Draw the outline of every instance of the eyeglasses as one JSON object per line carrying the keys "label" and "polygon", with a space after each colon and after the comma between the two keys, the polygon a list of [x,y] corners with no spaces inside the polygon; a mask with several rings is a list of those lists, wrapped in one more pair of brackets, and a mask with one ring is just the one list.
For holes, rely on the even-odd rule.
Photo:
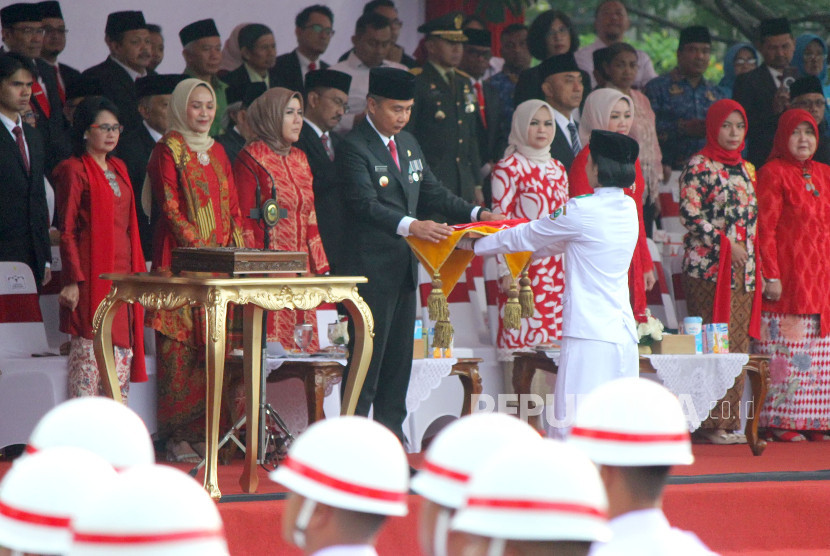
{"label": "eyeglasses", "polygon": [[403,24],[402,20],[395,18],[397,19],[390,20],[390,25],[394,27],[401,27],[404,25]]}
{"label": "eyeglasses", "polygon": [[809,110],[811,108],[817,109],[825,106],[826,101],[823,99],[817,99],[812,101],[806,100],[802,100],[791,103],[791,106],[795,108],[800,108]]}
{"label": "eyeglasses", "polygon": [[338,108],[342,108],[344,111],[344,113],[348,113],[350,111],[350,107],[348,103],[339,98],[335,97],[325,96],[321,96],[335,104]]}
{"label": "eyeglasses", "polygon": [[99,129],[105,133],[114,132],[118,133],[122,133],[124,129],[124,125],[112,124],[92,124],[89,128],[95,129]]}
{"label": "eyeglasses", "polygon": [[820,61],[826,59],[827,56],[824,54],[805,54],[804,53],[803,58],[806,62],[808,60],[815,61]]}
{"label": "eyeglasses", "polygon": [[321,33],[325,35],[332,36],[336,33],[331,27],[324,27],[319,24],[311,24],[304,27],[304,29],[312,29],[316,33]]}
{"label": "eyeglasses", "polygon": [[49,34],[64,35],[64,36],[68,34],[69,30],[65,28],[61,28],[48,26],[43,27],[44,34]]}
{"label": "eyeglasses", "polygon": [[734,61],[734,65],[739,67],[742,66],[757,66],[757,60],[754,58],[736,58]]}
{"label": "eyeglasses", "polygon": [[12,27],[13,30],[22,34],[28,37],[29,36],[36,35],[43,36],[45,33],[45,29],[42,27],[35,27],[28,26],[24,27]]}
{"label": "eyeglasses", "polygon": [[570,35],[570,30],[566,27],[562,27],[557,29],[550,29],[547,33],[547,37],[554,38],[560,36]]}

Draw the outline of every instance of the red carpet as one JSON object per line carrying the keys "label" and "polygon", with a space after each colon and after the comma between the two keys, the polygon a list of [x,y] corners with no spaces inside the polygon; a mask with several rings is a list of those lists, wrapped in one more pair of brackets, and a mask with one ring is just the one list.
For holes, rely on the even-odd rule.
{"label": "red carpet", "polygon": [[[746,446],[694,445],[696,461],[692,466],[673,470],[678,479],[707,481],[707,475],[793,472],[780,482],[771,482],[767,476],[726,477],[732,481],[750,481],[668,485],[663,508],[674,526],[693,531],[714,550],[725,555],[785,555],[830,554],[830,480],[800,480],[799,472],[816,472],[830,469],[830,442],[793,444],[771,443],[762,457],[753,457]],[[284,502],[277,500],[258,500],[252,496],[252,501],[219,503],[226,527],[233,556],[269,554],[300,555],[299,551],[289,548],[280,536],[280,523]],[[390,519],[379,537],[379,554],[393,556],[418,556],[416,524],[420,497],[410,496],[410,516]],[[237,459],[233,464],[219,467],[220,488],[226,497],[242,494],[238,483],[243,462]],[[285,492],[282,487],[268,480],[266,471],[259,469],[259,495]],[[422,455],[410,455],[410,463],[417,468],[422,463]],[[12,464],[0,462],[0,478]],[[187,472],[191,466],[175,465]]]}

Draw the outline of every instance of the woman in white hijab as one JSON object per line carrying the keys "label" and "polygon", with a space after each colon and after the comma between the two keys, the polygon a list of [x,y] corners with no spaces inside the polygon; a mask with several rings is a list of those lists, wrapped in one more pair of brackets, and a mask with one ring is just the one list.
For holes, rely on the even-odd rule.
{"label": "woman in white hijab", "polygon": [[[215,94],[209,83],[191,78],[179,83],[174,90],[169,107],[169,130],[155,146],[148,165],[147,179],[152,189],[154,208],[160,216],[154,239],[153,268],[159,270],[169,269],[174,247],[207,247],[244,246],[242,221],[231,166],[222,146],[208,135],[216,110]],[[204,376],[204,309],[183,308],[171,311],[156,311],[147,317],[156,332],[158,396],[158,437],[167,442],[168,458],[177,461],[198,462],[204,454],[206,384]],[[229,318],[228,330],[234,328]],[[233,349],[229,338],[228,351]]]}
{"label": "woman in white hijab", "polygon": [[[589,94],[583,108],[579,128],[580,139],[583,149],[575,159],[569,171],[569,192],[571,197],[593,193],[586,172],[586,165],[590,149],[590,137],[593,130],[605,130],[629,135],[633,122],[634,106],[631,97],[615,89],[607,88],[600,88]],[[645,322],[647,305],[646,292],[654,286],[656,280],[643,222],[643,194],[645,183],[639,159],[636,164],[636,176],[634,186],[624,189],[626,195],[632,196],[636,202],[640,227],[638,242],[629,272],[629,285],[632,307],[637,322]]]}
{"label": "woman in white hijab", "polygon": [[[553,213],[568,201],[568,176],[564,166],[550,156],[550,147],[556,131],[553,108],[545,102],[536,99],[523,102],[514,111],[505,157],[495,165],[492,176],[493,209],[503,213],[506,219],[523,218],[534,220]],[[534,295],[535,309],[532,317],[522,319],[520,330],[506,329],[503,320],[508,288],[511,280],[503,260],[499,260],[500,287],[499,304],[499,326],[497,342],[499,360],[510,365],[515,351],[529,351],[538,345],[561,339],[562,319],[561,295],[564,281],[564,272],[562,255],[532,260],[527,273]]]}

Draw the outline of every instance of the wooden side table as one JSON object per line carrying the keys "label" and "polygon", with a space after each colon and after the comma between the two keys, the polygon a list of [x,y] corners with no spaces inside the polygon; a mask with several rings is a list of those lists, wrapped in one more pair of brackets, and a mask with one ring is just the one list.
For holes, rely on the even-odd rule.
{"label": "wooden side table", "polygon": [[[343,303],[355,323],[355,345],[351,371],[345,386],[341,414],[353,415],[371,357],[374,324],[370,309],[358,293],[356,284],[368,282],[365,277],[319,276],[303,277],[281,276],[230,278],[204,274],[174,275],[168,272],[129,274],[105,274],[101,278],[113,281],[110,292],[97,309],[93,322],[95,355],[106,394],[117,401],[122,401],[115,366],[111,329],[117,310],[123,303],[138,303],[151,310],[173,310],[181,307],[199,305],[205,307],[207,384],[205,488],[214,499],[221,498],[217,472],[221,395],[225,361],[226,317],[228,303],[242,305],[244,314],[243,365],[246,387],[247,423],[259,423],[262,323],[263,310],[297,309],[311,310],[323,303]],[[255,492],[258,482],[256,467],[259,438],[259,426],[249,426],[246,437],[246,461],[240,482],[245,492]]]}
{"label": "wooden side table", "polygon": [[308,426],[325,418],[323,407],[325,397],[334,385],[342,381],[343,365],[335,361],[319,360],[321,361],[287,361],[282,363],[280,367],[271,372],[266,380],[271,383],[276,383],[292,378],[300,379],[304,385],[306,400]]}
{"label": "wooden side table", "polygon": [[[769,356],[750,354],[748,363],[743,366],[743,371],[750,382],[752,394],[752,414],[748,416],[745,431],[748,445],[754,456],[761,456],[768,443],[758,437],[758,418],[766,398],[770,380],[769,373]],[[543,353],[514,352],[513,383],[514,389],[519,396],[529,394],[533,377],[537,369],[554,374],[558,372],[558,366]],[[647,357],[640,357],[640,374],[652,374],[656,372]],[[538,430],[542,430],[540,416],[535,416],[535,423],[528,422]]]}
{"label": "wooden side table", "polygon": [[479,371],[479,364],[484,360],[480,358],[460,358],[452,368],[450,376],[458,376],[462,386],[464,399],[462,405],[461,416],[470,415],[473,406],[477,404],[478,398],[482,392],[482,380]]}

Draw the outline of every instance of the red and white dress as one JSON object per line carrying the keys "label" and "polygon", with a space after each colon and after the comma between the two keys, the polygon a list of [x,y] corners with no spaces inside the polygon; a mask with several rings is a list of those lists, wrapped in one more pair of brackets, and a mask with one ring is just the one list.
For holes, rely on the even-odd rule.
{"label": "red and white dress", "polygon": [[[544,167],[531,161],[517,152],[495,164],[491,178],[493,208],[505,215],[505,219],[524,218],[535,220],[553,212],[568,201],[568,176],[565,168],[558,160],[550,159]],[[499,293],[499,326],[497,342],[499,361],[513,361],[513,351],[527,350],[541,343],[561,339],[562,329],[562,309],[561,298],[564,286],[564,268],[562,255],[532,260],[528,272],[534,296],[534,315],[530,318],[523,318],[520,331],[505,329],[503,325],[504,310],[507,299],[506,293]],[[500,258],[500,269],[505,268],[504,261]]]}

